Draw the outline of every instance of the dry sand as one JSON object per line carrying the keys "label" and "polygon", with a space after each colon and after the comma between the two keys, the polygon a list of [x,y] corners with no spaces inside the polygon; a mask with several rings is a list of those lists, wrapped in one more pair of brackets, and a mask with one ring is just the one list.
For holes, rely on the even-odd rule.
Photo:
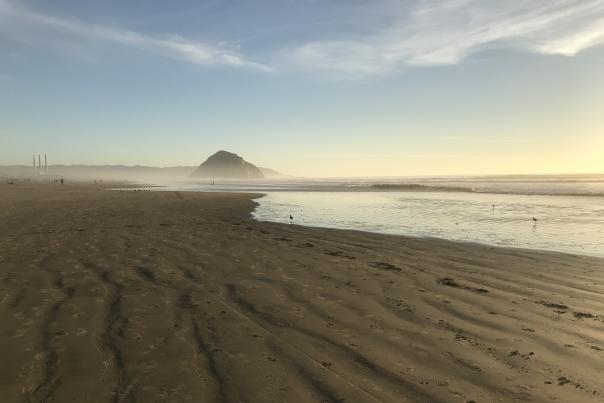
{"label": "dry sand", "polygon": [[105,191],[92,186],[0,185],[0,402],[10,402],[388,402],[595,402],[604,400],[604,261],[594,258],[337,230],[254,222],[248,218],[253,205],[251,195]]}

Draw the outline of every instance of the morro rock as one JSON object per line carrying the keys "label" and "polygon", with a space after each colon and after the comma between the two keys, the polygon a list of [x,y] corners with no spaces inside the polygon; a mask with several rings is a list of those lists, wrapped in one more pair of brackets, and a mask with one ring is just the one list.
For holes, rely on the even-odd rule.
{"label": "morro rock", "polygon": [[236,154],[225,151],[219,151],[211,156],[194,171],[190,176],[197,178],[211,178],[234,179],[256,179],[265,178],[260,169],[254,165],[246,161],[241,157]]}

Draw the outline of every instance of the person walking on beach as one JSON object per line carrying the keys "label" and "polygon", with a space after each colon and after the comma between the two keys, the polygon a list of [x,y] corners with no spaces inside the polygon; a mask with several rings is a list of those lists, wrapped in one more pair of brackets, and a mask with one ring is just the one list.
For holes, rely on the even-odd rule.
{"label": "person walking on beach", "polygon": [[60,180],[61,185],[65,184],[64,183],[64,179],[62,177]]}

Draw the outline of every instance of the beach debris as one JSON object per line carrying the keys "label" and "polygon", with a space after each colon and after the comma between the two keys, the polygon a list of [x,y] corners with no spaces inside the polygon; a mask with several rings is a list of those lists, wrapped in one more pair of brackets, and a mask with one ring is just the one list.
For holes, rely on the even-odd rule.
{"label": "beach debris", "polygon": [[573,315],[578,319],[588,318],[592,318],[596,317],[594,315],[590,313],[578,312],[574,312]]}
{"label": "beach debris", "polygon": [[510,357],[517,356],[525,360],[529,360],[531,357],[535,355],[535,353],[531,351],[532,352],[525,353],[523,354],[518,351],[519,350],[515,350],[509,353],[509,355]]}
{"label": "beach debris", "polygon": [[452,278],[448,277],[444,277],[437,280],[437,284],[438,282],[439,284],[451,287],[460,287],[460,285]]}
{"label": "beach debris", "polygon": [[560,377],[556,380],[558,381],[558,385],[562,386],[571,382],[568,378],[564,377]]}
{"label": "beach debris", "polygon": [[280,237],[274,237],[273,239],[275,240],[289,242],[294,242],[294,240],[293,239],[282,236]]}
{"label": "beach debris", "polygon": [[344,254],[344,252],[342,251],[328,251],[324,254],[331,256],[340,257],[352,260],[356,259],[356,257]]}
{"label": "beach debris", "polygon": [[535,301],[536,304],[539,304],[549,308],[552,308],[560,310],[566,310],[570,309],[568,306],[561,303],[553,303],[541,300],[542,301]]}
{"label": "beach debris", "polygon": [[436,281],[438,284],[450,287],[457,288],[465,289],[466,290],[485,294],[491,292],[487,289],[482,287],[478,288],[463,285],[459,284],[456,280],[450,277],[444,277],[442,278],[441,278]]}
{"label": "beach debris", "polygon": [[371,262],[370,261],[369,266],[382,270],[389,271],[393,271],[398,272],[402,271],[402,269],[390,263],[384,262]]}

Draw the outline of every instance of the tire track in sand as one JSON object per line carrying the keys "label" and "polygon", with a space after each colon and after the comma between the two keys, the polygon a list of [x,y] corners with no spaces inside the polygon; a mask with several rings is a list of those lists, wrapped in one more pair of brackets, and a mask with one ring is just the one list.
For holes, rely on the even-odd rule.
{"label": "tire track in sand", "polygon": [[105,361],[106,368],[112,367],[117,383],[117,387],[113,392],[112,403],[129,402],[136,402],[133,392],[133,386],[129,375],[124,363],[123,355],[119,345],[119,339],[123,338],[127,322],[122,313],[123,285],[116,281],[108,271],[104,271],[99,269],[90,263],[86,263],[86,266],[94,271],[101,282],[111,290],[109,296],[103,324],[103,329],[101,333],[101,339],[105,348],[110,354],[111,358]]}
{"label": "tire track in sand", "polygon": [[[202,369],[207,369],[213,378],[216,385],[216,402],[221,403],[225,403],[231,401],[226,394],[229,390],[225,377],[221,373],[218,367],[215,350],[206,340],[202,333],[202,329],[197,320],[192,313],[193,303],[191,295],[191,290],[185,290],[170,283],[162,283],[162,286],[166,287],[178,293],[177,306],[178,309],[176,314],[177,322],[181,327],[184,316],[189,323],[191,330],[191,334],[194,341],[194,346],[198,354],[204,356],[207,362],[207,368],[199,368]],[[160,285],[155,274],[151,269],[147,268],[148,262],[144,261],[142,265],[136,267],[136,274],[144,281],[156,286]],[[200,280],[191,272],[185,270],[179,266],[178,268],[188,281],[200,286]]]}
{"label": "tire track in sand", "polygon": [[74,288],[65,286],[62,272],[56,272],[53,286],[63,294],[63,297],[52,304],[45,317],[41,329],[41,348],[44,359],[43,370],[41,380],[34,388],[32,393],[25,396],[24,401],[29,402],[44,402],[50,399],[60,383],[60,377],[57,375],[56,370],[58,360],[57,345],[63,332],[53,332],[53,326],[57,320],[58,313],[64,304],[72,298],[75,292]]}

